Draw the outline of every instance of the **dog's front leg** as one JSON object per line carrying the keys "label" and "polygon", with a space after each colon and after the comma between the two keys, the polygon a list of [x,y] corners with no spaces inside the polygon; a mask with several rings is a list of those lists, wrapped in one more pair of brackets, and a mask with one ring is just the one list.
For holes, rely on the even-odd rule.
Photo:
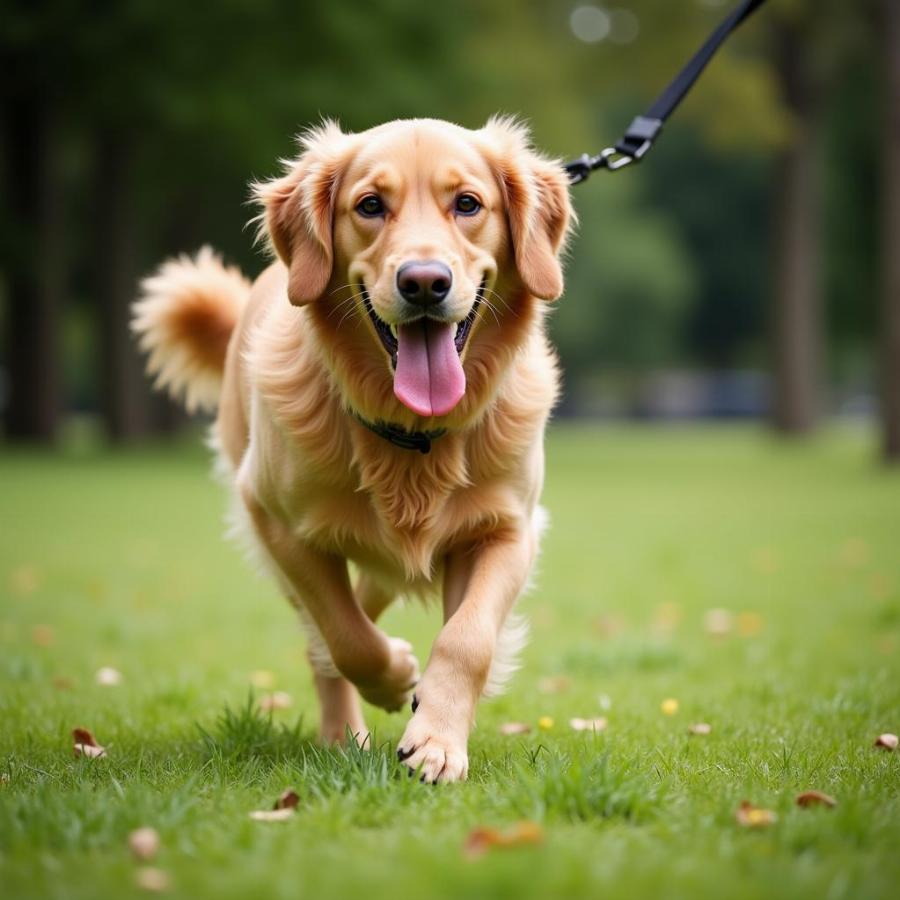
{"label": "dog's front leg", "polygon": [[422,780],[429,782],[465,780],[468,770],[467,743],[478,701],[487,680],[499,633],[516,599],[525,585],[535,552],[534,539],[530,531],[524,529],[516,534],[500,536],[447,555],[445,566],[445,623],[433,646],[431,656],[422,679],[416,690],[416,709],[399,744],[398,755],[412,770],[420,769]]}
{"label": "dog's front leg", "polygon": [[418,663],[408,642],[387,636],[377,627],[358,603],[351,586],[346,562],[343,558],[323,552],[296,537],[284,523],[269,514],[247,490],[242,495],[258,535],[289,586],[292,600],[301,604],[317,628],[338,671],[355,686],[366,701],[391,711],[399,709],[407,702],[419,676]]}

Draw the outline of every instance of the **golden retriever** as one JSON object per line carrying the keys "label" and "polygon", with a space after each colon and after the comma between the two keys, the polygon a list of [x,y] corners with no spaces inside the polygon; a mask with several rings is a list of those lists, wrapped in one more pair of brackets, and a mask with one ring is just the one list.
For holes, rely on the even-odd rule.
{"label": "golden retriever", "polygon": [[[234,491],[236,527],[248,537],[299,613],[309,633],[309,657],[321,706],[321,735],[326,741],[367,740],[360,698],[390,711],[412,699],[413,714],[398,745],[398,756],[426,782],[452,782],[468,775],[467,743],[478,699],[511,672],[524,629],[511,610],[529,578],[540,538],[544,428],[558,392],[557,364],[544,330],[546,305],[563,291],[560,257],[572,220],[567,177],[560,165],[533,152],[524,126],[496,117],[478,131],[435,120],[396,121],[353,135],[328,122],[303,136],[300,155],[274,180],[254,185],[260,228],[276,259],[252,285],[209,250],[165,263],[144,285],[133,323],[158,384],[184,396],[188,406],[218,408],[214,437],[224,475]],[[399,595],[442,595],[444,620],[422,676],[410,643],[387,635],[375,624],[381,612]]]}

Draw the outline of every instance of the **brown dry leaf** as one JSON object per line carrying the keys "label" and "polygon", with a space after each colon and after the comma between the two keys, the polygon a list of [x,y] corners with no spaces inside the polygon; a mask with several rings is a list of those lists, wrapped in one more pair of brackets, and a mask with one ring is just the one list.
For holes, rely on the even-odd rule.
{"label": "brown dry leaf", "polygon": [[680,623],[682,618],[682,609],[679,603],[671,601],[667,601],[659,604],[655,608],[651,626],[655,633],[666,634],[670,633],[676,629]]}
{"label": "brown dry leaf", "polygon": [[170,886],[170,878],[166,872],[158,868],[145,866],[138,869],[135,874],[135,882],[140,889],[150,892],[159,893],[168,890]]}
{"label": "brown dry leaf", "polygon": [[114,668],[106,666],[99,669],[95,675],[95,683],[101,686],[117,686],[121,684],[122,680],[122,674]]}
{"label": "brown dry leaf", "polygon": [[586,719],[584,718],[574,717],[569,720],[569,724],[572,729],[578,731],[588,731],[599,732],[605,730],[608,724],[608,719],[604,717],[590,718]]}
{"label": "brown dry leaf", "polygon": [[608,614],[599,616],[593,620],[593,629],[598,636],[605,639],[616,636],[624,630],[625,626],[624,620],[621,616],[613,614]]}
{"label": "brown dry leaf", "polygon": [[257,810],[249,813],[250,818],[256,821],[269,822],[285,821],[294,816],[294,808],[280,808],[271,810]]}
{"label": "brown dry leaf", "polygon": [[891,594],[893,589],[891,581],[884,573],[879,572],[872,575],[869,582],[869,592],[874,599],[881,601],[886,600]]}
{"label": "brown dry leaf", "polygon": [[870,554],[869,546],[866,541],[858,537],[849,537],[842,545],[839,552],[839,562],[848,568],[859,568],[867,564],[869,560]]}
{"label": "brown dry leaf", "polygon": [[527,733],[531,731],[531,727],[529,724],[520,722],[509,722],[501,724],[499,728],[500,733],[504,735],[515,735]]}
{"label": "brown dry leaf", "polygon": [[72,731],[74,743],[74,753],[76,757],[82,755],[89,758],[101,758],[106,756],[106,751],[104,747],[99,744],[89,730],[81,728],[77,728]]}
{"label": "brown dry leaf", "polygon": [[737,629],[739,634],[743,637],[754,637],[761,633],[764,627],[764,618],[758,613],[750,611],[740,613],[737,620]]}
{"label": "brown dry leaf", "polygon": [[274,807],[275,810],[291,810],[297,807],[299,803],[299,795],[292,789],[286,789],[279,797],[276,801]]}
{"label": "brown dry leaf", "polygon": [[900,740],[896,734],[888,733],[879,735],[874,744],[874,746],[887,751],[895,751],[900,743]]}
{"label": "brown dry leaf", "polygon": [[732,626],[732,615],[730,611],[720,608],[709,609],[704,618],[704,627],[707,633],[714,637],[725,637],[731,632]]}
{"label": "brown dry leaf", "polygon": [[70,678],[66,676],[53,676],[52,683],[57,690],[66,691],[73,689],[74,685],[74,681]]}
{"label": "brown dry leaf", "polygon": [[738,824],[744,827],[757,828],[767,827],[772,825],[778,820],[775,811],[760,808],[753,806],[750,802],[745,800],[740,805],[735,815]]}
{"label": "brown dry leaf", "polygon": [[539,824],[532,821],[523,821],[502,832],[494,828],[488,827],[479,827],[471,831],[465,842],[463,850],[465,856],[470,859],[475,859],[482,856],[492,848],[497,847],[505,848],[524,845],[541,843],[543,839],[543,831]]}
{"label": "brown dry leaf", "polygon": [[823,806],[831,808],[837,806],[837,801],[829,795],[817,790],[808,790],[797,795],[795,799],[796,804],[803,808],[807,808],[815,806]]}
{"label": "brown dry leaf", "polygon": [[541,678],[538,682],[538,690],[544,694],[555,694],[567,691],[571,685],[571,679],[563,675],[555,675]]}
{"label": "brown dry leaf", "polygon": [[262,711],[268,712],[282,710],[290,708],[293,702],[291,695],[283,691],[276,691],[262,697],[259,702],[259,706]]}
{"label": "brown dry leaf", "polygon": [[43,647],[50,647],[55,641],[55,634],[54,630],[50,625],[36,625],[32,630],[32,641],[35,645]]}
{"label": "brown dry leaf", "polygon": [[712,729],[710,724],[703,722],[689,724],[688,731],[689,735],[702,736],[710,735]]}
{"label": "brown dry leaf", "polygon": [[776,551],[770,547],[761,547],[754,552],[752,559],[752,567],[758,574],[765,575],[771,575],[776,573],[780,566],[778,555]]}
{"label": "brown dry leaf", "polygon": [[17,594],[26,595],[33,593],[40,587],[41,577],[39,570],[34,566],[30,564],[24,564],[13,571],[10,575],[9,584],[12,591]]}
{"label": "brown dry leaf", "polygon": [[275,681],[275,677],[274,673],[268,670],[256,670],[250,673],[249,679],[252,685],[257,688],[263,690],[270,690],[274,687]]}
{"label": "brown dry leaf", "polygon": [[151,827],[141,827],[131,832],[128,837],[128,846],[135,858],[142,861],[151,861],[157,854],[160,847],[160,839],[156,830]]}

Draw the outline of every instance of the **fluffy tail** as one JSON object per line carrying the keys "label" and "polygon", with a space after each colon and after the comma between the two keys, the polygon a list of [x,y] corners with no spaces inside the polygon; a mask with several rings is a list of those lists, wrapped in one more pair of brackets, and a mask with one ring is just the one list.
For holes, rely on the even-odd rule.
{"label": "fluffy tail", "polygon": [[132,331],[139,337],[139,347],[148,354],[147,372],[155,377],[154,387],[167,389],[174,398],[182,398],[188,411],[199,409],[214,410],[218,404],[228,344],[250,290],[250,284],[237,268],[225,266],[220,256],[207,246],[202,248],[194,259],[186,255],[167,261],[152,275],[141,281],[141,297],[133,305]]}

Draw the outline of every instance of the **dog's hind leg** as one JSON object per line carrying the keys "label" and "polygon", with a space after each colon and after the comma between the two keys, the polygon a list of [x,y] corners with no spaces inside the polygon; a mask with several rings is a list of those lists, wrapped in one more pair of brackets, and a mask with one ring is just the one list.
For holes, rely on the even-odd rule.
{"label": "dog's hind leg", "polygon": [[[320,736],[324,743],[344,744],[351,734],[360,746],[364,746],[369,735],[363,716],[359,694],[351,682],[336,672],[323,672],[311,652],[310,661],[321,710]],[[375,622],[383,611],[394,600],[394,595],[382,587],[367,575],[361,574],[354,591],[358,603],[371,621]]]}

